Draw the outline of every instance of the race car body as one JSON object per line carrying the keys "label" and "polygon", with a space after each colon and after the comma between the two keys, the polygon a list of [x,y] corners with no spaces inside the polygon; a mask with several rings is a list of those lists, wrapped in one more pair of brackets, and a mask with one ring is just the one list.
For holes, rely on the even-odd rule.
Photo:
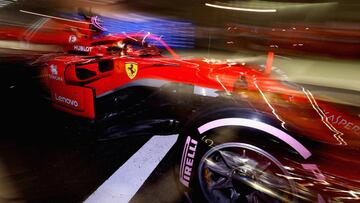
{"label": "race car body", "polygon": [[[169,53],[172,54],[172,58],[166,57],[162,57],[158,49],[154,47],[144,47],[138,48],[130,53],[129,48],[120,48],[120,46],[131,46],[131,43],[143,46],[136,41],[130,42],[127,35],[113,37],[106,37],[104,41],[91,43],[95,46],[89,47],[89,56],[64,55],[56,56],[47,62],[47,68],[43,70],[43,82],[51,94],[52,101],[56,107],[72,114],[81,116],[90,119],[95,119],[95,101],[123,86],[147,79],[170,81],[182,81],[179,77],[180,72],[172,68],[184,65],[189,67],[189,74],[193,74],[194,70],[191,67],[195,65],[194,63],[177,60],[177,55],[168,47]],[[168,78],[162,69],[168,69],[173,76]],[[145,56],[147,57],[141,58],[137,56]],[[139,34],[133,35],[136,38]],[[108,52],[110,47],[111,53]],[[163,43],[161,39],[157,39]]]}
{"label": "race car body", "polygon": [[[180,59],[160,38],[146,34],[123,34],[94,42],[89,46],[90,52],[85,56],[67,54],[53,57],[48,61],[43,73],[43,80],[54,107],[69,114],[96,122],[111,124],[125,120],[172,119],[181,123],[178,145],[184,148],[179,157],[179,181],[184,187],[190,198],[196,201],[223,202],[237,201],[260,202],[301,202],[306,201],[313,202],[352,201],[359,198],[360,184],[359,155],[360,137],[359,106],[335,102],[329,97],[316,97],[308,89],[282,80],[269,72],[270,62],[264,67],[256,64],[225,62],[208,59]],[[169,55],[164,55],[149,40],[165,47]]]}
{"label": "race car body", "polygon": [[45,18],[41,19],[34,24],[30,26],[26,27],[18,26],[1,26],[0,33],[0,40],[18,41],[22,41],[32,43],[43,44],[47,44],[64,45],[80,40],[78,41],[88,40],[94,31],[92,31],[89,27],[91,23],[83,21],[68,20]]}
{"label": "race car body", "polygon": [[0,48],[49,52],[62,52],[60,51],[68,52],[70,51],[84,53],[91,51],[87,49],[87,45],[99,37],[103,37],[104,33],[106,29],[102,27],[98,16],[83,16],[83,19],[70,19],[57,16],[52,16],[28,11],[20,10],[21,13],[25,15],[25,17],[29,17],[35,21],[30,24],[16,23],[8,25],[0,25],[0,40],[2,43]]}

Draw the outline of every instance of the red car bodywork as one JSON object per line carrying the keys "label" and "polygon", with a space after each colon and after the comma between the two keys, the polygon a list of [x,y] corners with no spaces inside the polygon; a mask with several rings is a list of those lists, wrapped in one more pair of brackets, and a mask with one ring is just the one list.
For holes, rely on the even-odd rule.
{"label": "red car bodywork", "polygon": [[[360,136],[360,124],[356,118],[358,112],[353,112],[344,105],[330,103],[325,100],[316,100],[305,88],[295,89],[277,79],[273,79],[261,69],[258,65],[222,63],[204,59],[181,59],[168,47],[171,57],[158,55],[145,57],[112,55],[102,52],[98,46],[94,46],[88,56],[81,56],[69,55],[57,56],[49,60],[44,79],[47,87],[50,91],[55,106],[69,113],[91,119],[95,119],[94,108],[94,99],[128,84],[145,79],[153,79],[192,85],[243,97],[252,102],[256,102],[264,111],[268,111],[268,104],[277,106],[279,115],[299,125],[304,125],[301,130],[308,130],[312,134],[316,133],[318,138],[323,141],[330,142],[334,141],[334,136],[325,136],[323,131],[337,132],[332,128],[323,123],[331,122],[324,115],[334,115],[339,116],[348,121],[353,121],[354,123],[346,126],[342,120],[336,122],[343,132],[355,132],[354,136]],[[322,125],[308,126],[297,117],[292,116],[293,109],[310,111],[303,114],[311,113],[315,117],[319,117]],[[106,40],[121,41],[130,37],[135,39],[145,34],[135,34],[133,35],[120,35],[107,37]],[[134,78],[130,78],[126,70],[125,64],[135,64],[138,70]],[[80,70],[86,70],[94,74],[86,78],[80,78],[76,73]],[[66,97],[72,101],[76,101],[77,105],[66,102],[58,98],[60,96]],[[246,83],[246,87],[238,86],[239,78]],[[340,144],[344,141],[340,138],[334,142]],[[164,43],[159,38],[151,37]],[[56,66],[56,71],[51,69]],[[322,127],[322,130],[314,128]],[[262,101],[265,106],[261,107]],[[98,49],[99,53],[93,50]],[[294,108],[289,108],[290,104]],[[91,55],[101,57],[92,57]]]}
{"label": "red car bodywork", "polygon": [[[166,47],[171,56],[153,55],[146,55],[130,56],[121,52],[111,53],[106,51],[106,45],[94,45],[87,56],[65,55],[57,56],[48,61],[43,77],[54,107],[70,114],[92,120],[97,119],[96,108],[96,101],[104,96],[145,80],[165,81],[171,83],[190,85],[193,89],[192,94],[196,97],[220,97],[229,98],[229,100],[245,102],[256,111],[268,114],[280,122],[283,128],[301,136],[304,139],[317,143],[318,147],[304,154],[304,161],[310,157],[318,164],[302,165],[304,173],[311,171],[309,175],[313,177],[310,182],[304,181],[304,184],[315,184],[318,191],[331,193],[335,200],[349,199],[353,198],[351,191],[358,191],[360,187],[359,182],[359,158],[360,135],[359,108],[347,105],[330,102],[328,98],[315,98],[310,91],[302,87],[294,87],[278,79],[274,79],[273,75],[263,69],[259,65],[226,63],[205,59],[180,59],[167,45]],[[136,34],[132,35],[119,35],[106,38],[112,44],[129,40],[139,40],[147,37],[160,41],[160,44],[166,44],[161,39],[143,34]],[[314,195],[319,202],[324,197]],[[323,149],[331,146],[331,151]],[[340,165],[347,166],[342,168],[337,167]],[[330,157],[328,160],[320,157]],[[206,92],[210,90],[210,95]]]}
{"label": "red car bodywork", "polygon": [[94,33],[94,31],[90,29],[90,22],[80,21],[66,21],[59,19],[47,19],[39,26],[22,27],[18,26],[9,26],[0,28],[0,40],[19,41],[41,44],[51,44],[64,46],[69,43],[70,36],[75,36],[77,41],[89,40]]}
{"label": "red car bodywork", "polygon": [[[22,28],[7,28],[0,31],[0,40],[18,40],[36,43],[61,45],[69,53],[45,58],[45,67],[41,73],[44,85],[49,94],[53,107],[66,113],[92,121],[100,118],[97,112],[98,102],[104,97],[123,90],[132,85],[146,85],[155,86],[160,89],[162,85],[150,84],[160,80],[166,84],[172,83],[185,85],[191,89],[186,93],[200,100],[213,100],[217,102],[231,101],[241,107],[245,103],[247,108],[268,115],[281,124],[282,128],[295,135],[300,139],[308,150],[302,152],[304,160],[295,164],[302,173],[293,175],[305,191],[313,189],[320,194],[311,193],[311,197],[306,197],[320,202],[343,201],[353,201],[359,199],[360,184],[359,179],[360,175],[359,164],[360,134],[359,107],[332,102],[331,98],[321,97],[316,97],[306,88],[291,85],[275,77],[270,68],[272,58],[270,57],[265,69],[256,64],[242,64],[222,62],[209,59],[182,59],[158,37],[147,34],[129,34],[101,36],[97,39],[93,37],[94,32],[89,28],[89,23],[75,22],[67,22],[51,19],[46,22],[37,32],[31,33]],[[165,57],[153,47],[145,45],[147,39],[155,41],[166,49],[169,55]],[[132,54],[124,52],[126,44],[134,41],[145,47]],[[188,109],[194,108],[191,103],[181,107]],[[171,89],[175,94],[182,89]],[[129,101],[135,103],[140,101]]]}

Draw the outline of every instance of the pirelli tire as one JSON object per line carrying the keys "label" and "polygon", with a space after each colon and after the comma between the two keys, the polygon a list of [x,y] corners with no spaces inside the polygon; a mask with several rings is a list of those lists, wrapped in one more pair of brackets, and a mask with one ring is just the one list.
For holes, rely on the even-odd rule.
{"label": "pirelli tire", "polygon": [[247,121],[253,124],[262,124],[265,126],[275,126],[274,129],[280,128],[276,122],[274,122],[265,115],[259,113],[255,113],[251,110],[235,108],[226,108],[204,113],[191,118],[180,133],[179,145],[181,154],[179,154],[180,160],[177,172],[180,187],[184,193],[184,197],[190,202],[299,202],[296,187],[289,172],[284,165],[284,158],[295,160],[302,159],[297,151],[290,147],[277,138],[262,130],[247,126],[242,126],[230,125],[227,122],[212,129],[206,129],[219,122],[243,121]]}

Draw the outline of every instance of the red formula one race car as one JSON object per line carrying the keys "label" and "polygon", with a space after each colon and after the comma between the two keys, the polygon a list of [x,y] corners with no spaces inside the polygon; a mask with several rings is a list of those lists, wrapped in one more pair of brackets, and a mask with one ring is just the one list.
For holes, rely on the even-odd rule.
{"label": "red formula one race car", "polygon": [[[306,88],[278,79],[274,73],[270,73],[271,59],[264,69],[261,65],[229,63],[206,59],[180,59],[160,38],[147,34],[123,35],[96,41],[89,45],[87,56],[65,54],[49,59],[42,75],[45,86],[54,108],[79,118],[103,126],[109,133],[119,122],[135,122],[150,121],[174,123],[180,133],[177,143],[179,147],[179,163],[177,170],[179,183],[183,188],[188,199],[194,202],[350,202],[360,199],[360,134],[359,107],[355,105],[335,103],[329,98],[317,98]],[[161,44],[170,54],[162,53],[154,44]]]}

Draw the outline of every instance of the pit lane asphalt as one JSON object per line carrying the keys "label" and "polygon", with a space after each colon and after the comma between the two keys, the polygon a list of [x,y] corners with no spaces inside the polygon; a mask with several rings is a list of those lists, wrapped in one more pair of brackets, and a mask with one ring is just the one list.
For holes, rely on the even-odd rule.
{"label": "pit lane asphalt", "polygon": [[[3,77],[0,84],[1,97],[0,110],[3,120],[0,138],[0,202],[82,202],[89,196],[151,138],[150,136],[125,137],[107,140],[95,138],[91,135],[76,135],[68,133],[54,111],[40,99],[35,88],[33,76],[23,65],[21,61],[14,60],[10,63],[0,62],[0,68]],[[181,198],[176,186],[172,168],[175,154],[173,149],[168,154],[133,198],[132,202],[148,202],[150,197],[152,202],[180,202]]]}

